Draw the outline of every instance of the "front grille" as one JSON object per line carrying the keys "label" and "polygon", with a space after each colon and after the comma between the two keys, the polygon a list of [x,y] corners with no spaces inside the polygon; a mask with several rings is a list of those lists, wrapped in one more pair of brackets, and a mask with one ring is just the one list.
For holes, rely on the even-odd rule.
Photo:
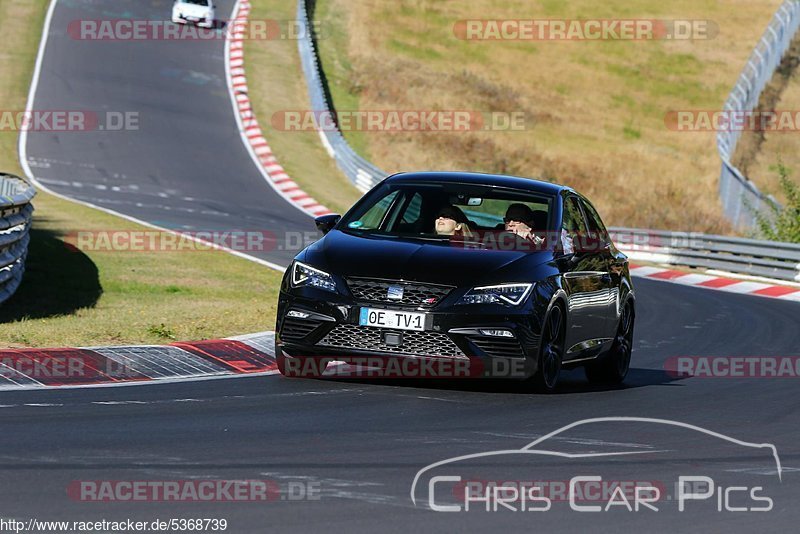
{"label": "front grille", "polygon": [[[433,307],[450,293],[455,288],[451,286],[402,281],[396,281],[361,278],[347,278],[347,284],[357,301],[364,302],[389,303],[402,306]],[[388,299],[389,286],[400,286],[403,290],[402,299]]]}
{"label": "front grille", "polygon": [[[320,341],[317,345],[375,352],[383,352],[401,354],[458,358],[466,358],[464,354],[446,334],[438,332],[402,331],[381,329],[374,327],[339,324]],[[388,346],[383,341],[383,332],[401,333],[402,339],[402,346]]]}
{"label": "front grille", "polygon": [[323,323],[322,321],[296,318],[292,317],[288,317],[284,319],[283,326],[280,333],[281,339],[285,341],[301,341]]}
{"label": "front grille", "polygon": [[476,337],[469,337],[469,340],[485,353],[494,357],[524,358],[524,353],[519,343],[516,339],[510,339],[484,336]]}

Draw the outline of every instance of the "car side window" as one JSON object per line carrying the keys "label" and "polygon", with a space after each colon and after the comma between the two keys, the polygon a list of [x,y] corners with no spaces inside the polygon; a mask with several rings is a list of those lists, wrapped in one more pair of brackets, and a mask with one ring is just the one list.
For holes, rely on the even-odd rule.
{"label": "car side window", "polygon": [[582,201],[581,203],[587,216],[591,236],[605,243],[611,242],[607,231],[598,213],[590,203],[586,201]]}
{"label": "car side window", "polygon": [[580,243],[580,241],[587,232],[587,228],[585,218],[575,196],[569,196],[564,199],[563,210],[561,236],[561,242],[562,248],[565,254],[570,254],[575,252],[575,245]]}

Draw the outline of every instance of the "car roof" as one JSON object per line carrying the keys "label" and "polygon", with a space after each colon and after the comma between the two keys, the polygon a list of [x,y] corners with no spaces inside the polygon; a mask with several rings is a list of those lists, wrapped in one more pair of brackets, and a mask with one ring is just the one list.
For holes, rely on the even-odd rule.
{"label": "car roof", "polygon": [[557,195],[564,191],[572,191],[570,187],[534,179],[514,176],[467,172],[455,172],[427,171],[420,172],[397,173],[386,178],[385,183],[397,184],[430,181],[448,183],[462,183],[510,188],[550,195]]}

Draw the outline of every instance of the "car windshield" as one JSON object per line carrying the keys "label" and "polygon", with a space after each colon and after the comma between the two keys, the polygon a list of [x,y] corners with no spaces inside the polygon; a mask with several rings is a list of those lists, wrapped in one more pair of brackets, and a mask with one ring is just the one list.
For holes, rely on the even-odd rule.
{"label": "car windshield", "polygon": [[[510,224],[524,223],[534,234],[545,234],[550,224],[552,198],[542,194],[495,187],[453,183],[406,183],[402,184],[387,184],[378,188],[346,214],[338,226],[341,231],[356,235],[376,235],[407,238],[438,239],[448,239],[455,235],[479,239],[482,235],[507,231]],[[438,220],[442,216],[451,218],[450,225],[443,228]]]}
{"label": "car windshield", "polygon": [[203,6],[207,7],[209,4],[210,0],[181,0],[183,4],[187,4]]}

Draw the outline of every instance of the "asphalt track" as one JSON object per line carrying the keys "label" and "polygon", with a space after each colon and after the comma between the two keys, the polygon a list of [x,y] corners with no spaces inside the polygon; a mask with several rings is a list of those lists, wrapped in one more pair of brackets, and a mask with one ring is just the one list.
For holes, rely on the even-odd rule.
{"label": "asphalt track", "polygon": [[[615,531],[632,528],[653,533],[691,529],[710,532],[790,531],[800,519],[800,378],[680,379],[663,370],[672,356],[800,356],[800,305],[636,278],[638,302],[633,368],[624,389],[589,388],[580,371],[570,372],[560,395],[533,395],[513,382],[320,380],[293,380],[270,376],[131,387],[5,392],[0,399],[1,500],[3,517],[72,520],[198,518],[227,518],[230,532],[329,530],[339,532],[466,530]],[[269,224],[279,228],[307,228],[308,218],[270,191],[241,145],[225,87],[221,45],[161,42],[130,44],[73,43],[62,30],[70,19],[115,17],[105,6],[133,17],[163,18],[168,2],[61,1],[55,15],[35,107],[55,109],[142,109],[142,131],[29,136],[28,154],[35,174],[60,193],[170,227],[238,228],[246,224]],[[548,443],[550,451],[599,453],[634,449],[645,454],[591,459],[497,457],[445,471],[466,479],[564,481],[575,475],[599,474],[607,480],[658,481],[670,495],[679,475],[707,475],[721,486],[762,486],[775,504],[770,512],[718,512],[716,496],[679,512],[674,500],[659,502],[659,511],[615,509],[599,513],[579,513],[560,500],[547,512],[433,512],[424,499],[415,506],[409,494],[416,473],[429,464],[463,454],[518,448],[575,420],[608,416],[659,418],[686,422],[748,442],[775,444],[783,468],[780,482],[774,461],[764,450],[741,447],[706,435],[651,423],[607,423],[578,427]],[[308,483],[319,490],[318,499],[294,501],[281,497],[273,502],[84,502],[66,492],[72,482],[265,479],[278,483],[283,497],[289,482]],[[57,180],[107,186],[103,188],[56,184]],[[222,13],[231,8],[229,1],[217,0]],[[158,128],[145,127],[151,111]],[[445,490],[436,501],[449,501]]]}

